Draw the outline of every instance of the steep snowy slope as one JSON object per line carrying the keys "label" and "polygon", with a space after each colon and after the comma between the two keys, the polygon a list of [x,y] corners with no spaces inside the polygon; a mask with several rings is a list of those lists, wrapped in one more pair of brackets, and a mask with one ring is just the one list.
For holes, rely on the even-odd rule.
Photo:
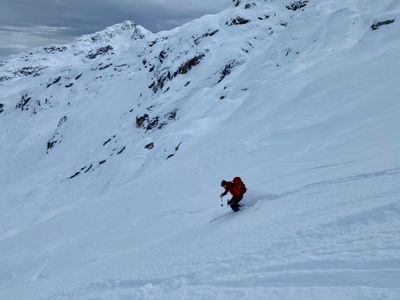
{"label": "steep snowy slope", "polygon": [[[387,0],[374,3],[358,0],[334,1],[237,1],[219,14],[206,16],[173,30],[154,34],[129,21],[77,40],[74,44],[37,49],[21,57],[11,57],[0,64],[0,298],[5,299],[398,299],[400,295],[400,206],[399,202],[400,180],[399,90],[400,73],[400,2]],[[247,207],[237,214],[219,206],[220,182],[238,175],[243,178],[249,189],[244,201]]]}

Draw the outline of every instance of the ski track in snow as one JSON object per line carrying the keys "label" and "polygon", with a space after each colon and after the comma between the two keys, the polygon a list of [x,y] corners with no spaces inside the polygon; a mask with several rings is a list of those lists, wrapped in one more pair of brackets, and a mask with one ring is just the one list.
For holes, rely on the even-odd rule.
{"label": "ski track in snow", "polygon": [[[144,279],[111,279],[96,281],[67,293],[52,295],[49,299],[88,299],[95,297],[102,299],[131,297],[141,299],[171,299],[178,296],[187,297],[209,297],[211,293],[224,293],[220,295],[229,295],[234,299],[269,296],[277,299],[284,296],[283,291],[288,290],[301,292],[307,289],[317,298],[329,293],[333,297],[348,299],[359,297],[383,299],[387,297],[395,299],[398,294],[398,278],[400,271],[400,261],[397,255],[398,245],[391,245],[399,229],[397,222],[400,212],[400,206],[394,199],[360,212],[351,213],[354,203],[349,203],[333,213],[326,208],[315,210],[320,198],[324,198],[332,192],[342,189],[349,195],[353,194],[351,189],[364,186],[363,182],[349,186],[342,180],[338,180],[326,190],[317,185],[303,189],[299,192],[265,201],[259,200],[255,205],[266,206],[275,211],[288,205],[286,213],[289,217],[295,209],[290,209],[291,205],[308,207],[301,212],[291,217],[293,222],[270,223],[274,226],[266,236],[271,241],[256,241],[244,236],[263,237],[260,233],[269,228],[257,228],[261,231],[251,235],[251,231],[258,230],[250,226],[252,221],[247,214],[251,214],[253,207],[246,208],[241,216],[230,212],[221,214],[224,224],[204,224],[203,231],[196,229],[198,236],[193,238],[193,244],[185,246],[192,251],[202,252],[197,249],[207,237],[206,231],[222,229],[216,237],[219,241],[231,233],[227,228],[235,225],[243,228],[235,232],[240,235],[240,243],[259,244],[264,251],[254,251],[255,246],[239,255],[229,255],[224,258],[217,255],[207,255],[205,261],[200,257],[182,258],[179,254],[180,250],[175,249],[171,255],[160,260],[166,262],[168,257],[175,257],[165,266],[156,263],[153,267],[166,276]],[[386,175],[387,185],[392,186],[393,172],[380,172]],[[306,228],[298,227],[298,223],[302,223],[310,217],[315,221],[306,222]],[[369,176],[372,185],[377,180],[382,180],[379,176]],[[384,233],[379,240],[373,237],[377,232]],[[365,208],[365,199],[357,203]],[[369,199],[369,204],[376,205],[374,199]],[[354,293],[354,286],[358,287],[357,297]],[[330,208],[336,207],[337,203],[332,203]],[[184,237],[177,240],[190,241]],[[311,205],[306,201],[317,201]],[[263,217],[264,213],[252,218]],[[282,215],[275,218],[282,220]],[[210,243],[218,248],[217,243]]]}

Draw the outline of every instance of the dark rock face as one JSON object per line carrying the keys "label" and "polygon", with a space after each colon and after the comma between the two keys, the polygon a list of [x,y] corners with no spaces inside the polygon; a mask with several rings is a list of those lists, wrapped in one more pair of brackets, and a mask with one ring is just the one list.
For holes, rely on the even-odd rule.
{"label": "dark rock face", "polygon": [[44,100],[36,99],[32,99],[32,97],[27,94],[25,94],[21,96],[21,97],[17,104],[16,103],[15,109],[19,109],[22,111],[31,111],[33,115],[34,114],[38,113],[38,112],[48,108],[51,107],[51,103],[46,97]]}
{"label": "dark rock face", "polygon": [[194,66],[198,65],[205,56],[205,54],[200,54],[192,58],[186,62],[182,64],[174,74],[174,78],[175,77],[179,74],[187,74]]}
{"label": "dark rock face", "polygon": [[63,46],[64,47],[51,46],[49,47],[44,47],[43,50],[45,50],[47,53],[52,54],[59,52],[63,52],[67,50],[67,47]]}
{"label": "dark rock face", "polygon": [[48,88],[53,85],[58,83],[59,81],[60,83],[61,77],[60,75],[59,77],[55,78],[52,82],[48,83],[46,87]]}
{"label": "dark rock face", "polygon": [[199,64],[205,56],[206,55],[202,53],[195,56],[190,59],[182,64],[172,75],[171,71],[167,70],[163,73],[158,76],[155,81],[153,81],[148,87],[150,90],[151,88],[154,93],[156,93],[164,88],[165,84],[168,80],[171,80],[177,76],[187,74],[191,69]]}
{"label": "dark rock face", "polygon": [[17,103],[16,108],[17,109],[21,109],[22,111],[24,110],[28,110],[28,107],[27,106],[31,99],[32,99],[30,96],[29,98],[27,94],[23,95],[22,94],[20,101]]}
{"label": "dark rock face", "polygon": [[239,0],[232,0],[233,4],[234,2],[235,7],[238,7],[240,5],[241,1]]}
{"label": "dark rock face", "polygon": [[4,76],[0,76],[0,82],[5,81],[11,80],[12,78],[13,77],[2,75]]}
{"label": "dark rock face", "polygon": [[161,64],[164,60],[165,60],[167,56],[167,52],[164,50],[162,50],[159,55],[159,60]]}
{"label": "dark rock face", "polygon": [[149,120],[148,121],[146,128],[145,126],[146,131],[151,130],[157,127],[159,123],[159,117],[157,116]]}
{"label": "dark rock face", "polygon": [[378,29],[382,26],[391,24],[395,22],[395,19],[388,19],[388,20],[377,22],[372,25],[371,24],[371,28],[372,30],[376,30]]}
{"label": "dark rock face", "polygon": [[168,124],[168,121],[172,121],[176,120],[177,110],[172,111],[162,116],[163,117],[157,116],[150,118],[148,114],[145,114],[141,116],[136,116],[136,127],[145,129],[145,131],[149,131],[155,129],[155,128],[160,129],[161,129]]}
{"label": "dark rock face", "polygon": [[152,82],[152,83],[148,88],[153,90],[154,93],[157,93],[158,91],[163,89],[167,80],[169,80],[173,79],[173,77],[170,72],[171,71],[169,71],[165,73],[160,75],[156,79],[156,80]]}
{"label": "dark rock face", "polygon": [[0,112],[1,114],[4,110],[4,104],[0,103]]}
{"label": "dark rock face", "polygon": [[235,25],[242,25],[246,24],[250,22],[250,20],[243,18],[239,16],[235,18],[230,20],[229,22],[226,22],[226,25],[230,26]]}
{"label": "dark rock face", "polygon": [[157,42],[157,40],[153,41],[148,42],[148,46],[151,47],[153,47]]}
{"label": "dark rock face", "polygon": [[110,51],[114,49],[113,48],[111,45],[106,45],[108,46],[98,48],[98,49],[90,51],[86,57],[89,59],[94,59],[98,56],[100,55],[100,56],[104,55]]}
{"label": "dark rock face", "polygon": [[154,143],[152,142],[148,144],[144,147],[149,150],[150,150],[154,148]]}
{"label": "dark rock face", "polygon": [[114,64],[110,63],[105,65],[101,64],[101,67],[100,65],[99,70],[103,70],[108,68]]}
{"label": "dark rock face", "polygon": [[[42,70],[46,68],[45,67],[39,66],[34,66],[36,67],[31,66],[27,66],[16,70],[11,73],[15,76],[27,76],[31,75],[36,76],[40,76],[41,74],[42,73],[38,73]],[[0,76],[0,81],[3,81],[8,80],[13,78],[9,76],[8,76],[2,76],[1,78]]]}
{"label": "dark rock face", "polygon": [[103,143],[103,147],[104,146],[111,142],[112,139],[110,137],[108,140]]}
{"label": "dark rock face", "polygon": [[175,151],[178,151],[182,143],[181,141],[175,148]]}
{"label": "dark rock face", "polygon": [[56,144],[61,142],[62,136],[61,131],[60,133],[61,128],[63,125],[67,120],[67,116],[63,116],[59,121],[57,125],[57,127],[52,137],[47,143],[47,152],[55,146]]}
{"label": "dark rock face", "polygon": [[181,142],[177,145],[176,145],[174,149],[175,153],[173,153],[169,154],[166,158],[167,160],[175,156],[176,154],[183,142]]}
{"label": "dark rock face", "polygon": [[79,174],[80,176],[80,172],[76,172],[75,174],[67,178],[72,179],[78,176]]}
{"label": "dark rock face", "polygon": [[125,145],[124,147],[121,148],[117,153],[117,155],[119,155],[123,153],[126,149]]}
{"label": "dark rock face", "polygon": [[91,163],[86,169],[84,172],[86,173],[90,171],[92,169],[93,165]]}
{"label": "dark rock face", "polygon": [[149,120],[149,118],[148,114],[145,114],[141,116],[137,116],[136,119],[136,124],[137,128],[139,128],[143,126],[144,122]]}
{"label": "dark rock face", "polygon": [[228,63],[221,72],[221,75],[217,83],[219,83],[224,80],[226,76],[227,76],[231,73],[234,68],[240,64],[240,62],[236,61],[232,61]]}
{"label": "dark rock face", "polygon": [[295,1],[291,2],[289,5],[286,5],[286,8],[289,10],[295,11],[304,7],[308,4],[309,1],[307,0],[297,0],[299,1]]}
{"label": "dark rock face", "polygon": [[47,143],[47,150],[49,150],[53,148],[57,142],[57,140],[49,140]]}
{"label": "dark rock face", "polygon": [[169,120],[176,120],[177,110],[173,110],[175,111],[170,112],[164,116]]}

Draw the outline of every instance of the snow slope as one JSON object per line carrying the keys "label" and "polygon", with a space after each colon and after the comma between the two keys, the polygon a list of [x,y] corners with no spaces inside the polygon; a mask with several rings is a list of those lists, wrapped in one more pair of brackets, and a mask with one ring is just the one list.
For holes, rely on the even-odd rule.
{"label": "snow slope", "polygon": [[[396,1],[286,1],[237,1],[219,14],[205,16],[173,30],[154,34],[130,21],[115,25],[101,32],[78,39],[75,43],[35,50],[0,62],[0,264],[0,299],[306,299],[400,299],[400,202],[400,137],[399,133],[400,95],[400,3]],[[221,208],[218,196],[222,191],[218,182],[239,175],[250,189],[243,200],[246,208],[234,215],[227,206]]]}

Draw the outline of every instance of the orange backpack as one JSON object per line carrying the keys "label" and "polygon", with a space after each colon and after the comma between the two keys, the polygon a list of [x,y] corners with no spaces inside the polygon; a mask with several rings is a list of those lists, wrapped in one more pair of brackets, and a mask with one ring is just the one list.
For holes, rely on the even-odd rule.
{"label": "orange backpack", "polygon": [[233,183],[235,187],[237,187],[241,194],[242,196],[245,192],[246,194],[247,189],[245,185],[241,179],[240,177],[236,177],[233,179]]}

